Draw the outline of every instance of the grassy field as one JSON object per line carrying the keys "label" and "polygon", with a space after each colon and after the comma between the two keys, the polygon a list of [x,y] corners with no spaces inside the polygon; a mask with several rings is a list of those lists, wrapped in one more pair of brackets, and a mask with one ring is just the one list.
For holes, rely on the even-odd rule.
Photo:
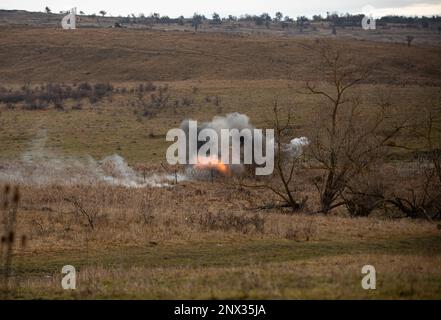
{"label": "grassy field", "polygon": [[[375,298],[396,299],[441,299],[441,227],[438,222],[401,218],[378,211],[368,218],[350,218],[343,208],[327,216],[315,214],[320,199],[310,182],[313,168],[297,180],[302,194],[309,195],[308,206],[298,214],[274,208],[262,211],[258,207],[278,200],[271,192],[245,189],[223,176],[210,181],[188,181],[160,188],[149,187],[129,188],[99,183],[91,186],[74,183],[70,185],[49,183],[40,186],[29,182],[36,169],[32,167],[22,169],[30,155],[37,165],[44,165],[43,178],[51,179],[56,164],[63,163],[66,182],[76,174],[68,167],[91,156],[97,160],[116,153],[120,155],[133,167],[145,165],[149,174],[165,174],[160,165],[164,160],[166,148],[165,133],[188,118],[204,121],[231,112],[246,113],[255,127],[267,127],[274,101],[294,109],[293,135],[310,136],[323,99],[301,93],[308,80],[330,89],[314,71],[319,62],[304,46],[316,46],[314,38],[264,34],[199,33],[151,30],[81,29],[70,32],[49,28],[9,28],[0,29],[0,88],[0,93],[18,91],[26,84],[36,93],[42,85],[63,83],[75,89],[83,82],[112,84],[113,91],[93,103],[88,99],[65,99],[60,109],[51,104],[31,111],[24,100],[10,105],[0,102],[0,174],[23,170],[24,180],[19,181],[21,197],[17,215],[17,236],[26,235],[26,245],[17,245],[14,250],[9,292],[2,292],[5,298],[91,299],[95,298],[188,299],[254,298],[309,299]],[[362,110],[367,116],[375,103],[385,97],[391,102],[388,122],[419,118],[422,106],[437,101],[440,93],[441,49],[434,46],[407,46],[403,43],[370,42],[341,36],[333,41],[371,66],[371,77],[355,88],[351,95],[363,97]],[[414,149],[393,148],[385,166],[396,170],[389,180],[404,187],[400,179],[413,168]],[[75,265],[78,275],[77,291],[61,290],[61,267],[68,264]],[[366,291],[361,288],[361,268],[367,264],[375,265],[377,272],[377,290]],[[407,131],[396,142],[418,149],[419,139]],[[145,114],[162,89],[168,100],[152,114]],[[150,81],[157,88],[140,93],[137,88]],[[93,227],[80,210],[94,214]],[[2,184],[18,182],[12,178],[3,180]],[[2,210],[3,222],[9,211]]]}
{"label": "grassy field", "polygon": [[[431,237],[397,239],[388,241],[350,242],[335,241],[301,242],[282,240],[225,241],[219,242],[172,243],[84,252],[78,251],[43,254],[31,260],[17,259],[17,271],[27,276],[13,295],[18,298],[99,298],[172,299],[285,299],[385,298],[390,299],[410,298],[439,299],[441,274],[437,266],[441,262],[439,234]],[[78,291],[70,293],[60,289],[61,276],[53,273],[54,267],[60,269],[67,261],[77,267],[78,275]],[[361,267],[364,263],[374,265],[378,273],[378,291],[364,291],[361,286]]]}
{"label": "grassy field", "polygon": [[[12,289],[6,297],[11,298],[89,299],[98,298],[200,299],[305,298],[374,298],[401,299],[440,298],[441,260],[440,226],[431,222],[376,217],[364,218],[348,218],[343,215],[323,216],[306,213],[290,215],[276,209],[258,213],[254,208],[272,196],[257,191],[252,193],[219,181],[213,184],[208,182],[187,182],[172,188],[148,188],[132,189],[108,187],[68,188],[59,186],[38,188],[30,187],[22,189],[23,196],[18,215],[17,236],[26,235],[28,240],[25,247],[17,246],[13,263]],[[60,288],[61,268],[67,264],[74,265],[78,273],[77,291],[67,292]],[[377,273],[377,289],[372,292],[361,289],[361,267],[367,264],[375,265]],[[91,212],[98,207],[93,229],[66,199],[72,195],[77,196],[84,209]],[[235,225],[220,217],[230,215],[236,216]]]}
{"label": "grassy field", "polygon": [[[109,81],[114,82],[133,81],[222,80],[256,80],[283,79],[303,81],[320,79],[312,70],[320,61],[316,56],[304,49],[304,45],[314,45],[317,39],[304,37],[293,37],[215,33],[199,33],[167,32],[143,30],[93,29],[80,29],[70,32],[61,29],[43,28],[3,28],[0,32],[0,78],[2,82],[22,84],[27,81],[34,83],[51,82]],[[337,38],[332,40],[347,51],[356,51],[360,60],[371,65],[373,74],[371,82],[377,83],[439,85],[441,66],[439,60],[441,49],[437,47],[421,46],[407,47],[406,43],[386,43]]]}
{"label": "grassy field", "polygon": [[[110,154],[117,153],[123,156],[131,165],[140,162],[157,163],[164,160],[164,156],[168,143],[164,140],[168,130],[179,126],[182,120],[189,118],[201,121],[210,121],[214,115],[224,115],[231,112],[240,112],[248,115],[252,124],[258,127],[266,127],[271,119],[271,112],[275,99],[282,106],[291,106],[294,113],[295,134],[299,136],[310,134],[321,100],[316,97],[297,93],[305,86],[303,82],[283,80],[229,81],[202,81],[157,82],[158,85],[168,85],[171,107],[161,109],[156,117],[152,119],[142,116],[143,110],[142,103],[150,99],[148,93],[140,100],[136,93],[115,94],[110,98],[106,98],[92,106],[85,100],[83,110],[72,110],[73,101],[68,101],[63,111],[52,109],[24,112],[18,107],[12,110],[4,109],[2,113],[2,125],[0,129],[0,146],[2,150],[1,158],[15,159],[38,143],[38,132],[46,131],[45,149],[59,155],[80,156],[90,155],[96,158],[102,158]],[[418,116],[420,107],[424,105],[440,92],[437,86],[422,87],[417,85],[398,86],[374,84],[366,84],[359,87],[356,93],[369,97],[364,110],[369,113],[369,103],[374,103],[383,96],[392,96],[393,104],[401,107],[391,111],[393,118],[404,119]],[[192,102],[189,106],[174,107],[174,102],[186,99]],[[115,83],[115,87],[136,88],[136,84]],[[406,137],[408,143],[415,144],[414,137]],[[217,106],[213,97],[218,97],[219,101]],[[398,148],[395,152],[402,153]]]}

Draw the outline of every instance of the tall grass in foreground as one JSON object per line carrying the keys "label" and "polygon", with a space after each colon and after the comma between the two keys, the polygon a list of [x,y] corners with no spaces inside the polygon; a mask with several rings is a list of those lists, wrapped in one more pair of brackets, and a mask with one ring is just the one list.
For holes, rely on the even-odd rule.
{"label": "tall grass in foreground", "polygon": [[[18,186],[12,188],[7,184],[2,191],[2,205],[1,209],[2,215],[2,223],[4,226],[1,237],[0,250],[0,260],[1,264],[0,277],[1,284],[0,285],[0,296],[7,296],[10,292],[14,290],[17,284],[17,277],[16,281],[12,281],[13,271],[12,265],[14,253],[14,248],[17,244],[17,218],[18,206],[20,199],[20,194]],[[26,244],[26,236],[22,235],[19,243],[21,248],[24,248]]]}

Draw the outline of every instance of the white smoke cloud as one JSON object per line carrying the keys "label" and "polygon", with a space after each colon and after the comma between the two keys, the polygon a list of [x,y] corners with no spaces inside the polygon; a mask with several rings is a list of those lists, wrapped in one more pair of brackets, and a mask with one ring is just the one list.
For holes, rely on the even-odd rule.
{"label": "white smoke cloud", "polygon": [[[0,183],[6,183],[38,186],[51,185],[93,185],[99,183],[103,183],[116,186],[123,186],[129,188],[152,187],[162,187],[169,186],[169,182],[175,179],[173,175],[151,174],[145,177],[142,176],[128,165],[124,158],[117,154],[115,154],[98,161],[89,156],[83,159],[63,158],[65,159],[48,158],[44,162],[36,160],[18,161],[4,163],[0,164]],[[186,180],[186,176],[178,175],[178,181]]]}
{"label": "white smoke cloud", "polygon": [[[239,131],[243,129],[249,129],[253,131],[255,129],[247,115],[236,112],[233,113],[230,113],[225,116],[217,116],[213,117],[212,121],[199,124],[197,129],[198,135],[201,130],[206,129],[212,129],[217,132],[218,137],[221,137],[221,129],[238,129]],[[192,119],[185,119],[181,124],[181,128],[186,133],[187,139],[189,136],[189,122]],[[198,141],[198,148],[207,142]],[[259,136],[256,132],[255,139],[263,139],[262,135]],[[220,143],[220,138],[219,141],[208,141],[207,144],[216,143]],[[218,149],[220,152],[220,144],[218,144]]]}
{"label": "white smoke cloud", "polygon": [[[98,161],[90,156],[86,156],[81,158],[71,157],[61,157],[50,151],[45,148],[47,137],[46,131],[42,130],[38,134],[27,151],[23,153],[20,160],[4,162],[0,164],[0,183],[6,183],[38,186],[51,185],[91,185],[100,183],[131,188],[148,187],[162,187],[169,186],[169,182],[176,178],[170,175],[152,174],[145,177],[142,176],[128,165],[124,158],[117,154],[112,155]],[[178,175],[178,181],[186,180],[186,176]]]}
{"label": "white smoke cloud", "polygon": [[238,113],[236,112],[227,114],[225,117],[219,116],[215,116],[211,122],[204,123],[201,127],[204,128],[211,128],[215,130],[219,136],[221,133],[221,129],[237,129],[239,130],[247,128],[251,129],[254,127],[250,123],[248,115]]}
{"label": "white smoke cloud", "polygon": [[303,154],[304,148],[308,146],[309,146],[310,142],[308,138],[306,137],[298,137],[291,140],[290,143],[285,146],[286,148],[285,150],[290,153],[293,157],[298,157]]}
{"label": "white smoke cloud", "polygon": [[[259,145],[263,145],[262,143],[265,139],[265,137],[261,131],[257,131],[255,127],[251,124],[248,115],[235,112],[234,113],[230,113],[225,116],[216,116],[209,122],[205,122],[199,125],[197,129],[198,133],[202,130],[207,128],[215,130],[219,138],[220,137],[222,129],[238,129],[239,131],[243,129],[250,129],[253,133],[253,139],[261,141],[254,141]],[[311,143],[307,137],[296,137],[291,140],[289,144],[280,144],[281,151],[288,153],[292,157],[296,158],[302,155],[305,148]],[[184,120],[181,124],[181,129],[183,129],[188,139],[189,135],[189,120]],[[243,165],[236,165],[233,171],[242,172],[243,170]],[[198,170],[191,168],[188,175],[193,177]],[[274,148],[278,150],[279,146],[273,139],[270,143],[274,144]],[[207,142],[203,141],[198,143],[198,149]],[[213,143],[218,143],[221,141],[209,141],[208,144]],[[221,150],[220,145],[218,145],[218,150]],[[230,165],[230,169],[234,168]]]}
{"label": "white smoke cloud", "polygon": [[[222,129],[238,129],[239,131],[246,128],[251,129],[255,128],[251,124],[247,115],[236,112],[230,113],[225,116],[217,116],[213,117],[212,121],[208,122],[204,122],[198,125],[198,135],[201,130],[209,128],[215,130],[220,138]],[[189,135],[189,121],[192,121],[192,119],[187,119],[182,122],[180,128],[185,131],[187,138]]]}

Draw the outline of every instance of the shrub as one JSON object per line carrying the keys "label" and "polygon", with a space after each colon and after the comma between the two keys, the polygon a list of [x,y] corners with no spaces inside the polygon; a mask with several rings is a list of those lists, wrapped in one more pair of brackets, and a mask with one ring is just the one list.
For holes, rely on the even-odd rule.
{"label": "shrub", "polygon": [[0,88],[0,102],[2,102],[9,106],[20,102],[24,103],[25,109],[32,110],[37,110],[46,108],[49,104],[53,104],[56,109],[63,109],[63,102],[67,99],[73,99],[78,101],[84,98],[89,98],[91,103],[96,103],[104,97],[110,95],[113,91],[113,86],[108,83],[98,83],[93,86],[86,82],[82,82],[77,86],[71,86],[63,84],[57,84],[49,83],[45,85],[38,86],[33,89],[27,84],[23,86],[18,90],[12,91],[4,88]]}
{"label": "shrub", "polygon": [[99,100],[110,93],[113,92],[113,86],[108,83],[98,83],[94,85],[94,93],[95,97]]}

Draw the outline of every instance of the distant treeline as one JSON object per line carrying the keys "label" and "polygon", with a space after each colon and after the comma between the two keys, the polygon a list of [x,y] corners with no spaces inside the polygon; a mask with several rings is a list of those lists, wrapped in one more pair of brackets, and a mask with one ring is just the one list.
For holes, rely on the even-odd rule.
{"label": "distant treeline", "polygon": [[[315,15],[311,18],[304,16],[299,16],[295,18],[284,15],[279,11],[273,16],[267,13],[263,13],[260,15],[251,15],[247,14],[238,16],[229,15],[225,17],[220,17],[218,13],[213,13],[211,17],[207,17],[204,15],[200,15],[195,13],[193,17],[189,18],[182,16],[176,18],[172,18],[155,13],[148,16],[141,14],[137,15],[133,14],[120,18],[120,23],[148,23],[177,24],[183,25],[187,23],[191,23],[196,20],[200,22],[206,21],[211,24],[221,24],[225,22],[252,22],[258,25],[268,25],[274,23],[303,25],[305,26],[312,22],[317,23],[317,22],[328,23],[335,26],[360,26],[362,20],[365,15],[361,14],[352,15],[348,13],[344,14],[333,13],[329,13],[325,16],[319,15]],[[441,16],[435,15],[431,17],[426,17],[390,16],[386,16],[376,19],[377,26],[385,26],[389,24],[399,24],[409,26],[416,26],[428,28],[432,25],[441,25]]]}
{"label": "distant treeline", "polygon": [[[380,26],[382,25],[384,26],[390,24],[400,24],[417,26],[421,26],[424,28],[428,28],[432,24],[441,24],[441,16],[436,15],[431,17],[424,17],[392,16],[386,16],[376,19],[376,24]],[[335,13],[333,14],[328,14],[325,18],[318,15],[313,16],[313,21],[324,21],[331,22],[337,26],[359,26],[364,16],[363,14],[359,14],[355,15],[348,14],[340,15]]]}
{"label": "distant treeline", "polygon": [[[200,26],[206,24],[213,25],[249,23],[259,26],[265,26],[268,28],[275,25],[281,26],[283,29],[292,27],[296,27],[300,29],[306,29],[311,25],[314,29],[318,24],[324,27],[360,27],[364,14],[356,14],[329,12],[324,16],[319,14],[311,17],[302,16],[292,17],[285,15],[281,12],[276,12],[273,16],[267,13],[263,13],[259,15],[254,15],[246,14],[238,16],[229,15],[221,17],[218,13],[214,13],[207,17],[207,16],[196,13],[191,17],[180,16],[176,18],[172,18],[166,15],[162,15],[155,13],[148,15],[141,13],[114,17],[108,16],[106,11],[102,10],[98,14],[94,13],[86,13],[82,11],[78,11],[78,15],[98,20],[98,23],[110,19],[115,26],[131,25],[136,24],[151,26],[155,24],[166,24],[191,25],[197,30]],[[437,29],[441,34],[441,15],[425,16],[420,17],[416,16],[396,16],[390,15],[376,19],[376,26],[380,27],[397,26],[415,28],[423,28]],[[45,15],[41,12],[30,12],[18,10],[0,10],[0,15],[9,14],[30,14]],[[52,12],[50,8],[46,7],[45,14],[49,16],[57,14]],[[60,11],[58,14],[66,14],[66,11]]]}

